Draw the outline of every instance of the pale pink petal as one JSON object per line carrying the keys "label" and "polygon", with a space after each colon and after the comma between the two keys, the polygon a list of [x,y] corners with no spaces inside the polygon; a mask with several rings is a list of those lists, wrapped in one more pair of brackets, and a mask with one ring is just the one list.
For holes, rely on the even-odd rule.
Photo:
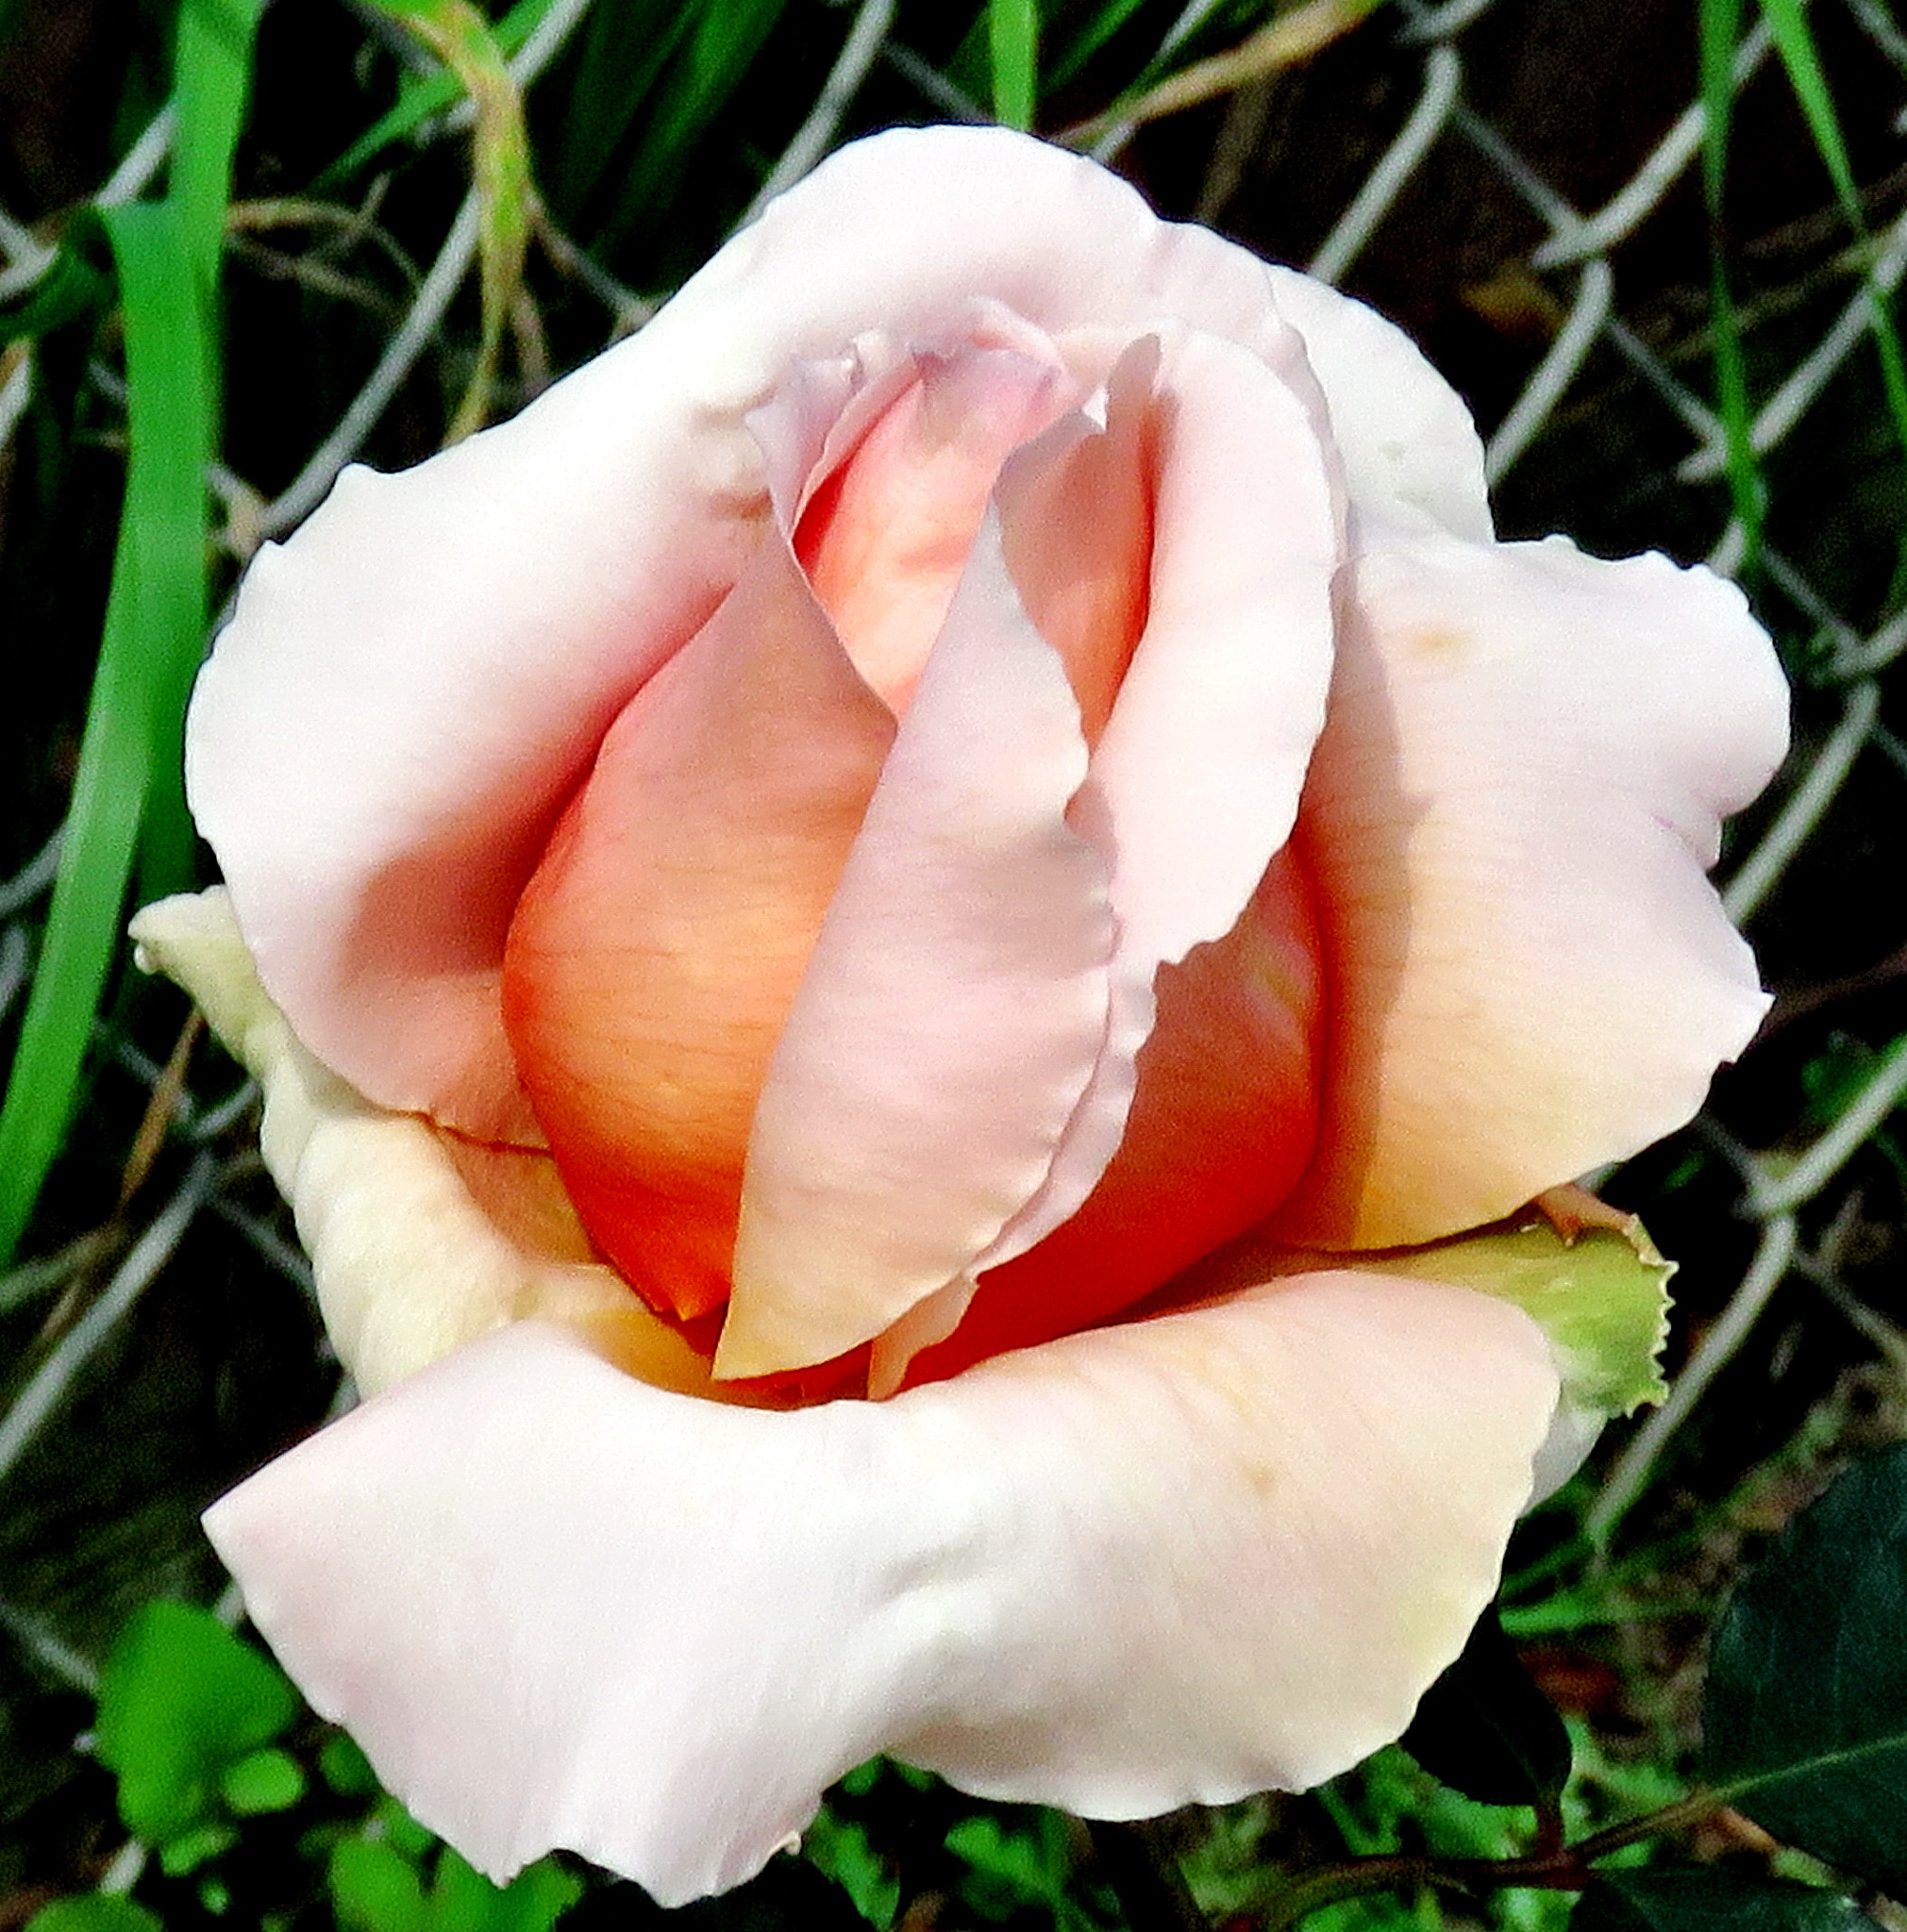
{"label": "pale pink petal", "polygon": [[1332,583],[1340,554],[1333,458],[1320,443],[1300,391],[1297,343],[1288,337],[1278,372],[1218,337],[1163,329],[1155,395],[1151,575],[1146,625],[1095,756],[1075,820],[1112,856],[1112,904],[1120,924],[1108,1042],[1045,1186],[977,1265],[988,1268],[1014,1258],[1069,1219],[1099,1179],[1120,1141],[1133,1094],[1135,1057],[1153,1025],[1153,979],[1160,966],[1230,932],[1293,828],[1302,779],[1323,719],[1332,655]]}
{"label": "pale pink petal", "polygon": [[725,1302],[751,1119],[778,1039],[895,733],[891,712],[859,677],[778,533],[764,541],[735,590],[701,631],[640,691],[616,721],[516,908],[506,950],[503,1009],[518,1066],[583,1221],[607,1255],[653,1305],[691,1318]]}
{"label": "pale pink petal", "polygon": [[1464,1290],[1344,1273],[1289,1278],[1230,1303],[1029,1350],[886,1404],[839,1403],[779,1416],[728,1409],[632,1384],[559,1330],[525,1325],[475,1344],[327,1430],[216,1506],[207,1526],[241,1579],[252,1615],[321,1712],[351,1726],[382,1776],[422,1821],[499,1880],[553,1845],[634,1876],[666,1904],[739,1883],[807,1825],[826,1784],[882,1748],[981,1794],[1123,1818],[1318,1782],[1397,1735],[1488,1598],[1558,1392],[1547,1343],[1521,1312]]}
{"label": "pale pink petal", "polygon": [[1076,703],[1059,657],[1029,625],[1000,557],[997,521],[989,514],[880,780],[782,1034],[756,1110],[734,1257],[734,1290],[716,1360],[722,1374],[754,1376],[826,1360],[866,1340],[961,1274],[1039,1184],[1103,1041],[1112,927],[1102,858],[1064,820],[1088,762]]}
{"label": "pale pink petal", "polygon": [[990,301],[1052,335],[1089,325],[1131,333],[1163,313],[1253,344],[1280,334],[1262,263],[1206,232],[1157,223],[1132,189],[1089,162],[1001,129],[938,128],[891,133],[844,150],[730,244],[642,332],[552,389],[515,420],[396,478],[351,471],[293,541],[256,563],[195,694],[188,767],[197,820],[219,855],[267,984],[309,1045],[381,1104],[428,1109],[477,1135],[534,1140],[536,1129],[511,1074],[497,1011],[497,977],[509,913],[563,800],[611,721],[652,670],[698,628],[741,572],[770,515],[764,458],[745,421],[797,363],[838,357],[867,329],[933,342]]}
{"label": "pale pink petal", "polygon": [[1093,399],[1099,416],[1076,408],[1062,427],[1000,475],[997,500],[1005,561],[1020,601],[1037,630],[1059,654],[1079,705],[1082,733],[1089,747],[1098,745],[1146,623],[1154,553],[1158,337],[1149,334],[1129,346]]}
{"label": "pale pink petal", "polygon": [[1488,541],[1493,534],[1481,445],[1466,406],[1401,329],[1370,308],[1291,269],[1272,264],[1267,271],[1279,310],[1303,339],[1308,360],[1322,389],[1354,510],[1363,519],[1414,528],[1439,528],[1473,541]]}
{"label": "pale pink petal", "polygon": [[1614,564],[1583,557],[1564,540],[1487,548],[1425,535],[1362,557],[1347,592],[1330,719],[1307,787],[1299,841],[1319,896],[1330,970],[1330,1076],[1317,1160],[1277,1228],[1296,1244],[1372,1248],[1430,1241],[1502,1216],[1558,1181],[1631,1153],[1690,1118],[1717,1063],[1742,1050],[1765,1008],[1751,958],[1703,874],[1717,854],[1719,820],[1756,794],[1783,753],[1787,699],[1772,650],[1734,587],[1654,555]]}

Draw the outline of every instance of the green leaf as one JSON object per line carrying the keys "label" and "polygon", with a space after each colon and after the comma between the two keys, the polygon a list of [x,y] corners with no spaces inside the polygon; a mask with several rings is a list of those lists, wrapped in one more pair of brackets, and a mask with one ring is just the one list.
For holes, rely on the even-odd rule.
{"label": "green leaf", "polygon": [[802,1833],[800,1851],[806,1859],[845,1890],[862,1918],[883,1932],[891,1925],[899,1903],[900,1882],[875,1849],[863,1826],[824,1808]]}
{"label": "green leaf", "polygon": [[1569,1922],[1571,1932],[1875,1932],[1874,1923],[1841,1895],[1786,1880],[1756,1877],[1715,1868],[1646,1868],[1600,1874],[1586,1890]]}
{"label": "green leaf", "polygon": [[379,1799],[372,1813],[372,1824],[376,1833],[410,1858],[420,1858],[437,1843],[435,1836],[410,1814],[396,1799],[387,1794]]}
{"label": "green leaf", "polygon": [[1731,1600],[1714,1638],[1704,1707],[1703,1774],[1719,1796],[1787,1842],[1896,1894],[1907,1890],[1907,1445],[1897,1445],[1855,1466],[1791,1524]]}
{"label": "green leaf", "polygon": [[327,1882],[340,1932],[422,1932],[427,1920],[423,1885],[415,1865],[389,1842],[350,1837],[334,1847],[327,1870]]}
{"label": "green leaf", "polygon": [[1019,1817],[980,1813],[959,1822],[947,1832],[945,1842],[971,1870],[960,1887],[961,1898],[985,1920],[1009,1920],[1030,1906],[1040,1911],[1059,1932],[1088,1932],[1096,1923],[1075,1897],[1075,1859],[1069,1836],[1074,1828],[1062,1813],[1040,1808]]}
{"label": "green leaf", "polygon": [[256,1815],[288,1810],[305,1794],[306,1781],[303,1770],[289,1754],[280,1749],[269,1748],[250,1754],[228,1766],[220,1779],[220,1790],[228,1807],[243,1815]]}
{"label": "green leaf", "polygon": [[40,1909],[28,1923],[25,1932],[164,1932],[162,1922],[147,1909],[124,1895],[103,1893],[59,1900]]}
{"label": "green leaf", "polygon": [[162,1844],[159,1853],[160,1868],[168,1876],[178,1877],[192,1873],[229,1849],[238,1840],[238,1830],[226,1821],[215,1821],[195,1825]]}
{"label": "green leaf", "polygon": [[1535,1805],[1561,1792],[1571,1771],[1572,1748],[1563,1720],[1531,1678],[1493,1608],[1480,1619],[1461,1655],[1430,1688],[1400,1741],[1423,1769],[1466,1797],[1491,1805]]}
{"label": "green leaf", "polygon": [[99,1757],[119,1774],[119,1806],[127,1829],[150,1842],[165,1844],[206,1819],[225,1769],[275,1739],[297,1715],[300,1701],[283,1673],[204,1611],[179,1603],[158,1602],[135,1613],[117,1640],[102,1672],[97,1727]]}
{"label": "green leaf", "polygon": [[440,1858],[425,1917],[427,1932],[546,1932],[581,1895],[582,1882],[548,1859],[542,1860],[520,1873],[507,1887],[500,1888],[472,1868],[456,1851],[446,1848]]}
{"label": "green leaf", "polygon": [[369,1797],[378,1792],[380,1787],[375,1772],[361,1749],[348,1734],[340,1731],[327,1738],[319,1754],[319,1770],[326,1783],[339,1794],[351,1797]]}

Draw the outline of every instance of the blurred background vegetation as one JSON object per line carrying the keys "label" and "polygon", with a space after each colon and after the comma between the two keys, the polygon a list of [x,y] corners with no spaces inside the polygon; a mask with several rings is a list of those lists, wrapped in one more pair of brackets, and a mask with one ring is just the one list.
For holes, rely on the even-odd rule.
{"label": "blurred background vegetation", "polygon": [[[1695,1126],[1605,1182],[1682,1264],[1669,1405],[1611,1439],[1514,1552],[1502,1622],[1575,1740],[1568,1821],[1585,1830],[1677,1796],[1691,1756],[1704,1635],[1721,1593],[1851,1455],[1907,1435],[1899,1097],[1907,1086],[1907,774],[1898,662],[1907,646],[1907,391],[1893,299],[1907,254],[1907,31],[1887,0],[1311,0],[1276,15],[1260,0],[525,0],[493,16],[451,0],[0,0],[0,1051],[9,1071],[0,1119],[0,1928],[224,1924],[354,1928],[645,1925],[661,1916],[632,1890],[557,1868],[499,1895],[429,1843],[230,1631],[238,1614],[194,1521],[210,1497],[322,1419],[341,1395],[294,1241],[255,1154],[253,1094],[165,989],[140,983],[120,938],[130,903],[210,875],[182,811],[177,734],[192,670],[245,558],[309,511],[345,459],[408,465],[634,327],[759,202],[844,139],[893,123],[995,118],[1070,140],[1126,171],[1158,205],[1331,278],[1401,322],[1473,404],[1485,433],[1505,535],[1564,529],[1604,555],[1656,547],[1739,576],[1797,681],[1798,749],[1781,784],[1733,833],[1724,874],[1779,997],[1765,1031]],[[1282,1866],[1400,1847],[1503,1857],[1530,1843],[1531,1812],[1460,1799],[1395,1751],[1319,1795],[1176,1819],[1136,1838],[1089,1840],[1068,1820],[982,1806],[878,1765],[839,1791],[808,1850],[686,1926],[1261,1924]],[[1430,1891],[1320,1911],[1315,1926],[1562,1925],[1566,1893],[1512,1890],[1472,1904]],[[1817,1874],[1726,1815],[1684,1847],[1729,1868]]]}

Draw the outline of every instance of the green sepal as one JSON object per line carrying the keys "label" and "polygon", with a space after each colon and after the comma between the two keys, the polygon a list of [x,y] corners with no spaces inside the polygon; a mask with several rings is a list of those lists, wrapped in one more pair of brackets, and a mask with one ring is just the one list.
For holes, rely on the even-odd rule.
{"label": "green sepal", "polygon": [[1609,1418],[1661,1401],[1667,1392],[1659,1358],[1668,1330],[1668,1283],[1677,1264],[1664,1260],[1633,1216],[1620,1226],[1585,1225],[1567,1238],[1534,1208],[1524,1215],[1452,1241],[1414,1249],[1331,1257],[1331,1266],[1402,1274],[1458,1285],[1516,1305],[1542,1327],[1551,1342],[1567,1396],[1581,1407]]}

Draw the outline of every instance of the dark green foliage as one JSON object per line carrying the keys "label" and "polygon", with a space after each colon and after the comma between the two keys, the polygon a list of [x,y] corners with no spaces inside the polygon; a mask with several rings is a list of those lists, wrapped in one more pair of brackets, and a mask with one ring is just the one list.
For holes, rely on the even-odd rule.
{"label": "dark green foliage", "polygon": [[1572,1752],[1568,1735],[1559,1715],[1531,1679],[1493,1608],[1479,1620],[1462,1654],[1430,1688],[1401,1742],[1424,1769],[1464,1795],[1488,1804],[1534,1806],[1558,1797],[1569,1776]]}
{"label": "dark green foliage", "polygon": [[1793,1882],[1743,1875],[1722,1869],[1645,1869],[1604,1874],[1586,1890],[1570,1921],[1571,1932],[1874,1932],[1874,1922],[1841,1895]]}
{"label": "dark green foliage", "polygon": [[97,1894],[58,1901],[40,1911],[30,1922],[26,1932],[163,1932],[162,1923],[147,1909],[122,1894]]}
{"label": "dark green foliage", "polygon": [[1882,1452],[1854,1468],[1792,1524],[1728,1606],[1714,1641],[1704,1710],[1703,1774],[1735,1806],[1779,1838],[1893,1893],[1907,1891],[1907,1444]]}

